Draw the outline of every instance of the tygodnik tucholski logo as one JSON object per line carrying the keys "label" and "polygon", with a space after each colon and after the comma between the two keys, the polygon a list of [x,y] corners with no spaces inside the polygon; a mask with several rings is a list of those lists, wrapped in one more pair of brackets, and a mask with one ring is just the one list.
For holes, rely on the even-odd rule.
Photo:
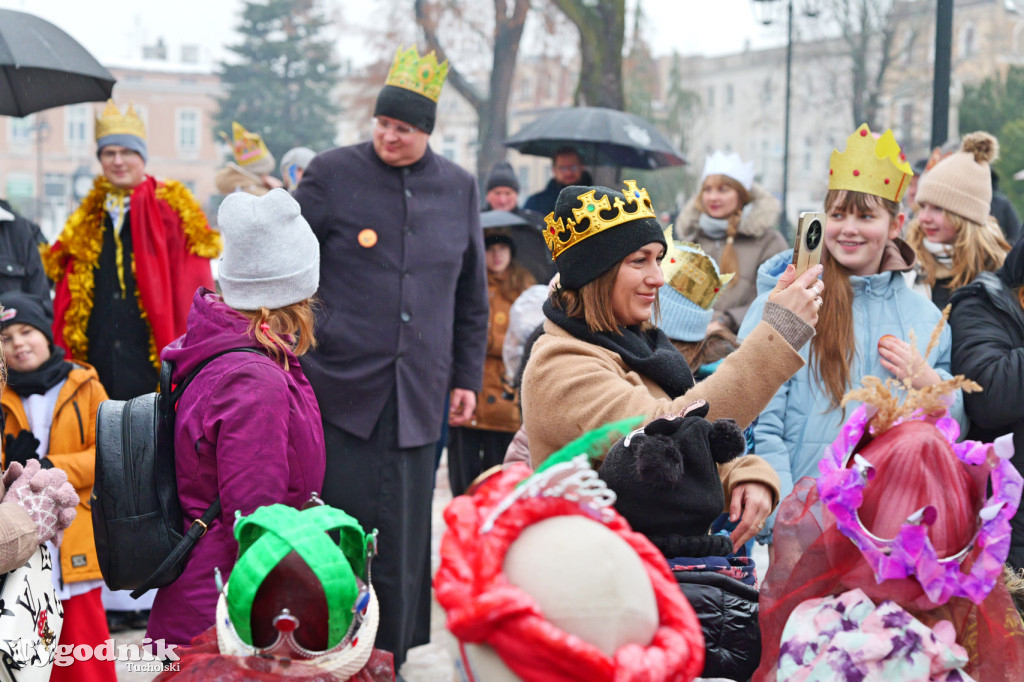
{"label": "tygodnik tucholski logo", "polygon": [[[153,641],[147,637],[142,640],[141,646],[137,644],[116,644],[113,639],[108,639],[98,646],[62,644],[56,646],[53,664],[59,667],[71,666],[77,661],[99,660],[124,662],[129,672],[146,672],[175,671],[179,670],[179,657],[174,651],[177,645],[167,645],[163,639]],[[33,653],[46,653],[41,651],[33,652],[33,649],[45,648],[42,643],[34,643],[27,639],[20,639],[14,645],[14,657],[19,660],[45,661],[49,659],[49,655],[33,656]]]}

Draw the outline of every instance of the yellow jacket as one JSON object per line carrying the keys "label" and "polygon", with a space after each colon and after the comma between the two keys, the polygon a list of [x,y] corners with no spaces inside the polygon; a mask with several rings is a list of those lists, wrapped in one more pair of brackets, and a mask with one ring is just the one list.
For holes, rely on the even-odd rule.
{"label": "yellow jacket", "polygon": [[[95,477],[96,414],[100,403],[108,399],[94,368],[76,361],[59,393],[51,426],[48,457],[56,467],[64,470],[79,496],[76,519],[66,531],[60,550],[61,569],[64,583],[70,583],[102,578],[93,536],[90,497]],[[28,427],[27,417],[20,397],[9,385],[0,396],[0,403],[6,416],[5,435],[16,435]]]}

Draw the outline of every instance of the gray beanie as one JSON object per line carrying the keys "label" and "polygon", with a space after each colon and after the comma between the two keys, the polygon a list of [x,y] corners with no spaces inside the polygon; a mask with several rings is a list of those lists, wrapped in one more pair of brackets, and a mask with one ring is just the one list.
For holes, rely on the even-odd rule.
{"label": "gray beanie", "polygon": [[307,222],[301,215],[299,205],[286,190],[277,188],[260,197],[241,192],[232,193],[225,198],[218,211],[218,225],[224,239],[224,251],[219,270],[219,281],[224,300],[230,307],[241,310],[275,309],[306,300],[315,294],[318,288],[320,251],[318,242]]}

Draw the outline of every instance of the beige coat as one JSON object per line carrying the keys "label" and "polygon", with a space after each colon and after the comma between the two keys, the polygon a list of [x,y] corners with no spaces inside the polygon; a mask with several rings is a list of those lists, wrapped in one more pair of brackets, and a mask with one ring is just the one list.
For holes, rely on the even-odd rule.
{"label": "beige coat", "polygon": [[[544,325],[545,332],[535,344],[523,378],[522,403],[525,430],[529,441],[532,465],[536,468],[551,454],[582,434],[611,422],[642,414],[648,420],[679,412],[692,402],[702,398],[710,404],[708,419],[732,418],[744,429],[762,412],[776,392],[805,362],[770,324],[761,321],[737,350],[728,356],[714,373],[674,401],[653,381],[630,369],[615,352],[575,338],[549,320]],[[777,474],[760,458],[752,455],[739,458],[719,468],[727,501],[736,484],[759,482],[771,487],[778,502],[780,482]]]}
{"label": "beige coat", "polygon": [[[790,247],[787,240],[777,228],[781,209],[778,200],[758,184],[752,186],[750,208],[740,221],[734,243],[739,268],[733,280],[714,306],[715,318],[728,326],[733,333],[737,332],[749,305],[757,297],[756,278],[758,268],[770,257]],[[695,196],[681,212],[676,222],[675,235],[681,240],[699,244],[705,252],[720,263],[722,251],[727,243],[724,238],[716,240],[705,235],[700,229],[698,223],[700,212],[696,206]]]}
{"label": "beige coat", "polygon": [[[29,560],[39,543],[37,527],[28,514],[19,504],[13,501],[5,501],[0,504],[0,573],[5,573],[23,565]],[[6,493],[4,482],[0,481],[0,500]]]}

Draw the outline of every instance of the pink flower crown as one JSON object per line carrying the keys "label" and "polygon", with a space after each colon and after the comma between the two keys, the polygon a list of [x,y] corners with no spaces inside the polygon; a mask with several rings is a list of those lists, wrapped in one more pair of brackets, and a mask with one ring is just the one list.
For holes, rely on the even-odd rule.
{"label": "pink flower crown", "polygon": [[[828,510],[835,516],[838,529],[857,546],[872,569],[878,583],[888,580],[915,577],[930,600],[936,604],[944,604],[952,597],[965,597],[977,605],[984,600],[1000,577],[1010,548],[1011,521],[1020,503],[1024,480],[1009,461],[1014,452],[1012,435],[1002,436],[990,444],[973,441],[956,442],[960,432],[957,422],[948,416],[938,419],[934,424],[950,444],[959,460],[970,470],[975,480],[990,482],[992,493],[984,502],[978,514],[976,533],[964,548],[947,557],[939,558],[927,534],[927,526],[936,522],[937,510],[929,505],[911,515],[893,540],[878,538],[865,528],[858,515],[865,486],[876,474],[871,464],[854,451],[874,413],[862,404],[853,413],[819,465],[822,476],[817,478],[818,494]],[[962,563],[969,557],[975,558],[970,573],[961,572]],[[925,420],[925,414],[917,411],[906,420]],[[851,457],[855,460],[852,466],[847,466]]]}

